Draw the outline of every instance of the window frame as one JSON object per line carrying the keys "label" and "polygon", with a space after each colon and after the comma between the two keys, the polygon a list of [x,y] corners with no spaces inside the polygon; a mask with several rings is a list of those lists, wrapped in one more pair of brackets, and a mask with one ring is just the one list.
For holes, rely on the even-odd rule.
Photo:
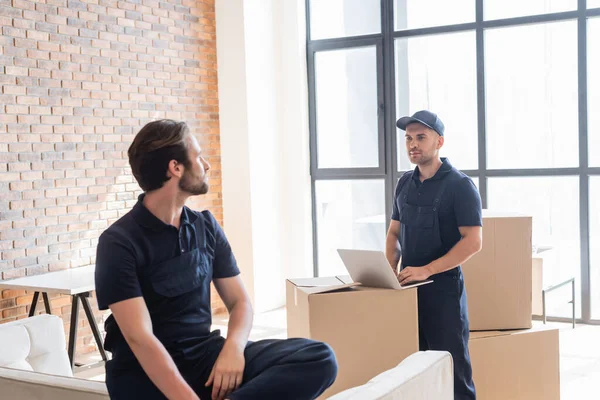
{"label": "window frame", "polygon": [[[391,215],[393,194],[397,180],[406,171],[397,171],[397,149],[395,90],[395,39],[475,30],[476,41],[478,169],[463,170],[467,175],[478,178],[483,207],[487,208],[487,178],[500,177],[579,176],[579,215],[581,278],[581,317],[578,322],[600,324],[600,320],[591,320],[590,265],[590,222],[590,177],[600,175],[600,167],[590,167],[588,156],[587,47],[587,22],[589,18],[600,16],[600,7],[587,9],[586,0],[577,0],[577,10],[562,12],[489,20],[484,19],[484,0],[475,0],[475,22],[395,31],[394,21],[394,0],[381,0],[381,34],[317,40],[310,39],[310,0],[305,0],[306,14],[306,41],[308,83],[311,192],[312,202],[313,263],[314,276],[318,276],[318,243],[316,217],[315,181],[323,179],[385,179],[385,216]],[[579,163],[578,167],[560,168],[510,169],[489,169],[487,165],[486,144],[485,63],[484,33],[486,29],[562,21],[577,20],[577,58],[578,124],[579,144],[578,153]],[[323,169],[317,167],[317,147],[315,105],[315,52],[363,46],[377,45],[377,71],[379,122],[379,166],[375,168],[337,168]],[[559,322],[569,318],[553,318]],[[389,224],[387,217],[386,230]]]}

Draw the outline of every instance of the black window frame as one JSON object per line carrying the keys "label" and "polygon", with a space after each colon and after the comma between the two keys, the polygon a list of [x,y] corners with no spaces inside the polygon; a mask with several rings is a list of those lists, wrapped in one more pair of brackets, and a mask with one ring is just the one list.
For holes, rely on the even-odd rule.
{"label": "black window frame", "polygon": [[[591,319],[590,245],[589,222],[590,211],[589,196],[590,176],[600,175],[600,167],[590,167],[588,157],[587,46],[587,19],[600,16],[600,8],[587,9],[586,0],[577,0],[577,10],[491,20],[484,20],[484,0],[475,0],[475,22],[396,31],[394,25],[394,0],[381,0],[381,33],[358,36],[314,40],[310,39],[310,0],[305,0],[306,14],[307,57],[310,153],[310,168],[312,195],[313,274],[318,277],[318,247],[315,184],[317,180],[385,179],[385,215],[391,215],[393,193],[396,182],[404,171],[397,171],[395,104],[394,39],[459,32],[474,31],[476,36],[477,110],[478,144],[478,169],[462,171],[468,175],[478,178],[483,207],[487,208],[488,178],[511,177],[579,176],[579,208],[581,279],[581,317],[577,320],[583,323],[600,324],[600,320]],[[561,168],[505,169],[487,169],[484,43],[485,29],[564,21],[577,21],[578,105],[579,167]],[[317,153],[315,69],[315,52],[372,45],[377,46],[377,70],[379,131],[378,132],[380,165],[376,168],[317,168]],[[556,317],[551,320],[569,322],[569,318]],[[386,229],[389,224],[389,218],[386,222]]]}

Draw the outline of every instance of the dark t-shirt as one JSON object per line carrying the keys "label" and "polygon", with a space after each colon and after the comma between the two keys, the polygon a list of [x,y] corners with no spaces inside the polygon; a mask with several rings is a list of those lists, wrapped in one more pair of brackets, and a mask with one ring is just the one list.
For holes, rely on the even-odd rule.
{"label": "dark t-shirt", "polygon": [[[169,349],[187,338],[209,336],[212,321],[210,287],[211,279],[237,276],[239,272],[233,253],[223,231],[211,213],[207,211],[197,212],[185,207],[182,212],[179,229],[164,223],[143,206],[143,194],[132,210],[117,221],[100,236],[97,249],[95,280],[98,305],[101,310],[107,309],[111,304],[137,297],[143,297],[150,314],[155,336]],[[105,323],[106,335],[105,348],[113,353],[113,360],[131,359],[133,355],[112,315]]]}

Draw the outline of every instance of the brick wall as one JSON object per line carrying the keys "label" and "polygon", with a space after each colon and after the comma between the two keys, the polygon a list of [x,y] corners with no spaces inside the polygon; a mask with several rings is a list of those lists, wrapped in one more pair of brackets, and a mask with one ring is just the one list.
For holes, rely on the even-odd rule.
{"label": "brick wall", "polygon": [[[128,168],[127,150],[136,132],[149,121],[160,117],[187,121],[196,135],[211,165],[211,193],[191,203],[195,209],[209,208],[222,222],[214,0],[130,0],[126,1],[106,0],[0,0],[0,213],[0,271],[2,280],[93,264],[98,235],[133,206],[140,191]],[[27,316],[32,293],[4,290],[0,302],[0,323]],[[82,313],[78,348],[80,352],[94,349],[93,336]],[[62,316],[68,329],[71,299],[51,296],[52,312]],[[222,311],[222,304],[214,299],[213,307]],[[96,311],[101,324],[103,316]]]}

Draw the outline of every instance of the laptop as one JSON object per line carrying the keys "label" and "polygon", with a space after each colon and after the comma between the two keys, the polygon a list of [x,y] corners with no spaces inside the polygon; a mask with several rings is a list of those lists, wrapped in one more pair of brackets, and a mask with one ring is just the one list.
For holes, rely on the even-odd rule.
{"label": "laptop", "polygon": [[413,282],[403,285],[400,284],[387,259],[382,251],[342,249],[337,250],[341,258],[353,281],[358,282],[363,286],[369,287],[395,289],[399,290],[411,288],[434,282],[431,280]]}

